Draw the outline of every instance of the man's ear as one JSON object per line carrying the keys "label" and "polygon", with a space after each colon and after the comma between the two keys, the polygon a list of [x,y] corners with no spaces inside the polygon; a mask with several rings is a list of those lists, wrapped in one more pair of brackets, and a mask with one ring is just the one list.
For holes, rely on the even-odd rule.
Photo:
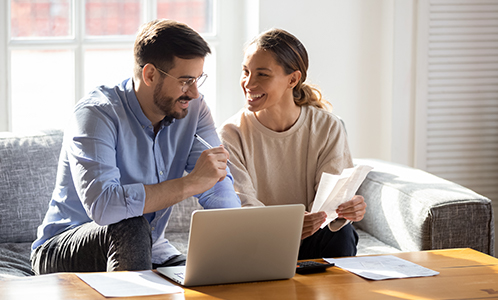
{"label": "man's ear", "polygon": [[157,80],[158,76],[157,75],[155,66],[153,64],[147,63],[142,69],[142,79],[144,83],[148,86],[150,86],[154,84],[155,80]]}
{"label": "man's ear", "polygon": [[299,82],[302,76],[302,73],[298,70],[297,70],[290,74],[290,76],[289,87],[293,89]]}

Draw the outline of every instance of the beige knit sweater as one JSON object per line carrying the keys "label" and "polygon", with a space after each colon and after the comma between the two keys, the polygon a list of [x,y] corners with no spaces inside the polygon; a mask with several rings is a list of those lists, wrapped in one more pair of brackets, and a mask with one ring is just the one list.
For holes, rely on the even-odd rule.
{"label": "beige knit sweater", "polygon": [[335,115],[324,110],[309,106],[303,106],[297,122],[288,130],[284,132],[276,132],[267,128],[260,123],[252,112],[245,109],[228,119],[219,130],[219,134],[224,145],[230,154],[230,169],[234,178],[235,189],[241,200],[243,206],[279,205],[284,204],[303,204],[310,211],[322,173],[340,174],[344,168],[349,168],[353,166],[352,160],[347,141],[347,137],[341,122]]}

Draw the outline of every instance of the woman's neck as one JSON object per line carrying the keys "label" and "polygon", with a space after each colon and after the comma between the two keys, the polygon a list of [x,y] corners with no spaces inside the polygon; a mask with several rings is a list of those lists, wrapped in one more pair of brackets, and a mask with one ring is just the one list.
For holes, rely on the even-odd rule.
{"label": "woman's neck", "polygon": [[297,121],[300,115],[301,108],[293,103],[293,105],[289,105],[282,107],[273,107],[261,110],[254,113],[259,122],[263,125],[271,130],[278,132],[283,132],[289,130]]}

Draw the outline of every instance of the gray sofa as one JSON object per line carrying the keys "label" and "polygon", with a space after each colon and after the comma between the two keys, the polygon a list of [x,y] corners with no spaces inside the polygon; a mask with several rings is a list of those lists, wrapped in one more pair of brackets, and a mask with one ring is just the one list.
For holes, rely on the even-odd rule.
{"label": "gray sofa", "polygon": [[[368,207],[364,220],[354,224],[358,230],[360,238],[358,255],[462,247],[468,247],[493,255],[494,234],[492,206],[490,200],[463,187],[419,170],[376,160],[356,160],[356,164],[368,164],[375,168],[367,177],[358,192],[365,197]],[[29,260],[31,242],[35,239],[37,227],[42,221],[53,189],[56,175],[57,163],[62,141],[62,131],[49,131],[41,133],[26,135],[7,133],[0,133],[0,279],[11,277],[32,275]],[[191,211],[200,207],[194,198],[189,198],[176,205],[166,233],[171,242],[183,253],[186,249]]]}

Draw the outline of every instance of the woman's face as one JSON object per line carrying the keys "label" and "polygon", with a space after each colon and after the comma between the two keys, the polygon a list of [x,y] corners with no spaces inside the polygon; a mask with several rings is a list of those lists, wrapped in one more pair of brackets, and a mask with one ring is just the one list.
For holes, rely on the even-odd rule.
{"label": "woman's face", "polygon": [[291,83],[292,74],[286,75],[282,67],[276,62],[271,51],[266,51],[259,48],[254,43],[246,49],[242,67],[241,84],[248,106],[249,110],[255,112],[277,106],[293,104],[292,90],[293,86]]}

